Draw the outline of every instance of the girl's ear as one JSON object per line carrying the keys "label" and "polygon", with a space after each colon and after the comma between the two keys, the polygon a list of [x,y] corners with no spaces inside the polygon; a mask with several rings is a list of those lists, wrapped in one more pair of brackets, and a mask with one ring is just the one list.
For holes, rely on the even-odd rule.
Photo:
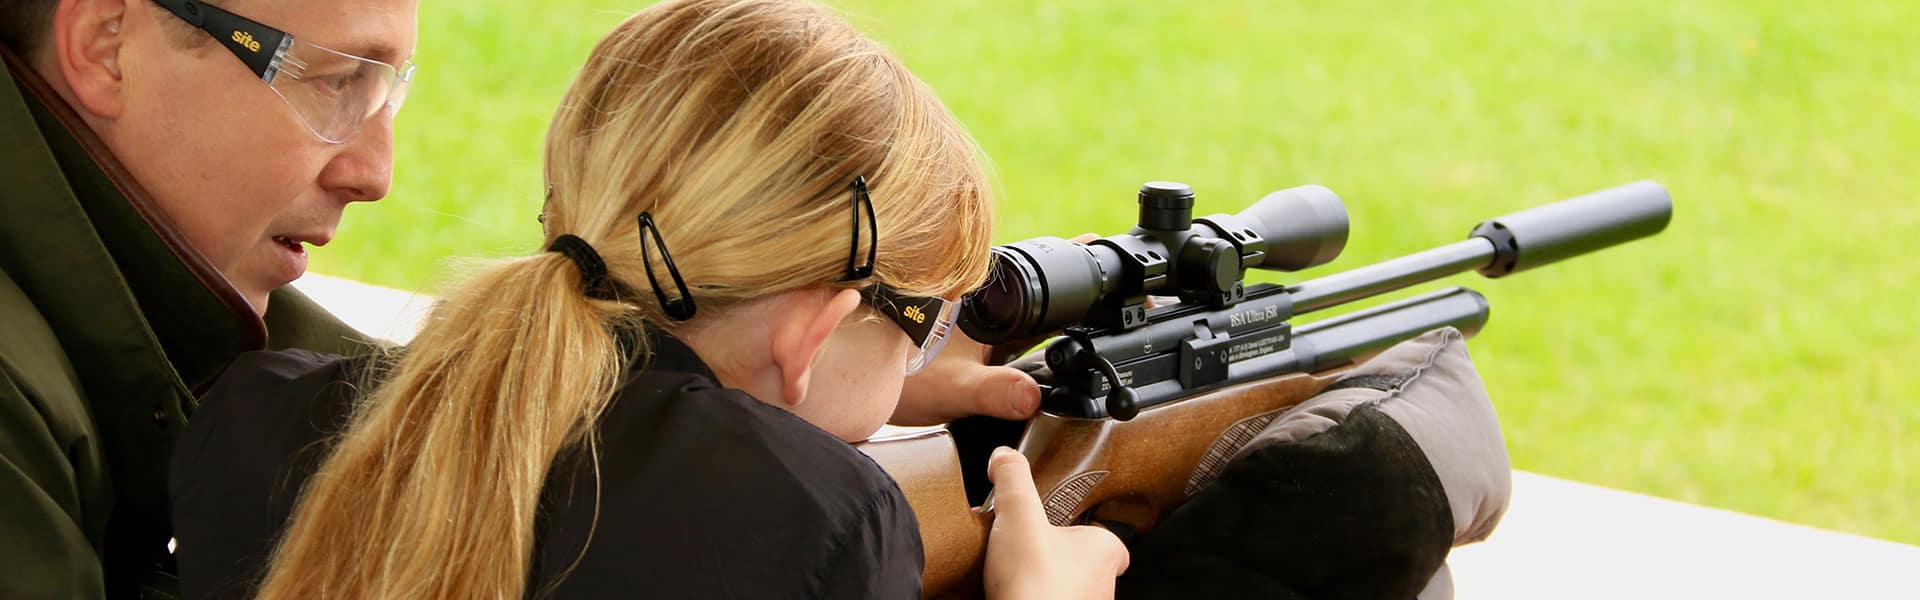
{"label": "girl's ear", "polygon": [[780,375],[781,395],[776,402],[789,408],[796,407],[805,401],[813,363],[838,325],[861,304],[861,294],[855,290],[841,290],[831,293],[815,291],[793,294],[796,298],[775,308],[775,328],[770,337],[772,360]]}

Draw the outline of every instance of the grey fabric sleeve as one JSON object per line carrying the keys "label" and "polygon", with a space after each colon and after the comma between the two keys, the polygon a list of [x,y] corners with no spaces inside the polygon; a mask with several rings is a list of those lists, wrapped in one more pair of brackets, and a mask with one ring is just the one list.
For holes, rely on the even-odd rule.
{"label": "grey fabric sleeve", "polygon": [[1491,534],[1505,512],[1511,495],[1511,467],[1496,413],[1484,385],[1473,366],[1460,331],[1448,328],[1428,333],[1391,349],[1355,372],[1377,368],[1412,374],[1408,379],[1379,402],[1380,409],[1394,419],[1420,445],[1447,492],[1455,523],[1455,545],[1477,542]]}
{"label": "grey fabric sleeve", "polygon": [[1511,468],[1497,416],[1489,396],[1467,352],[1463,334],[1452,328],[1441,328],[1390,348],[1343,376],[1343,381],[1363,379],[1376,382],[1392,382],[1391,387],[1349,387],[1322,393],[1280,415],[1237,454],[1236,458],[1271,445],[1297,442],[1339,425],[1356,406],[1372,402],[1402,427],[1418,443],[1445,488],[1455,524],[1455,546],[1485,539],[1500,521],[1511,495]]}
{"label": "grey fabric sleeve", "polygon": [[1416,596],[1416,600],[1452,600],[1454,596],[1454,590],[1449,565],[1442,564],[1426,587]]}

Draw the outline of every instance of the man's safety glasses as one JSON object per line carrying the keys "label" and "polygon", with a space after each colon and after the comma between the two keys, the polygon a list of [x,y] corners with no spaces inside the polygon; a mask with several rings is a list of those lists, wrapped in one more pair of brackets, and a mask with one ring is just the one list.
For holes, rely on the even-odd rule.
{"label": "man's safety glasses", "polygon": [[181,19],[209,34],[227,48],[289,105],[314,135],[329,143],[343,143],[356,132],[361,122],[389,107],[397,112],[403,102],[416,67],[411,60],[398,66],[341,52],[300,40],[289,34],[225,10],[193,0],[153,0]]}

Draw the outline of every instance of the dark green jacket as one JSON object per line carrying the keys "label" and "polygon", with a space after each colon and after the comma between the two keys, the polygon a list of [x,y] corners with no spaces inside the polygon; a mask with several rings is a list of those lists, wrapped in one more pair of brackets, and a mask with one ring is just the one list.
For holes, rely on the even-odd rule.
{"label": "dark green jacket", "polygon": [[2,50],[10,76],[0,84],[0,598],[165,597],[171,588],[166,471],[173,441],[196,405],[195,394],[241,352],[269,347],[300,347],[346,354],[365,339],[291,288],[275,291],[264,323],[230,284],[160,219],[144,193],[75,113],[18,59]]}

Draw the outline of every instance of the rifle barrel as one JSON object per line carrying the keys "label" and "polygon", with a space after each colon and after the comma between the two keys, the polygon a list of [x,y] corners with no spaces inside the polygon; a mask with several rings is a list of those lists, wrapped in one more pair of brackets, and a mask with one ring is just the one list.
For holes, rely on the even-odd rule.
{"label": "rifle barrel", "polygon": [[1299,315],[1397,290],[1470,270],[1496,278],[1659,233],[1671,221],[1672,201],[1666,189],[1652,181],[1639,181],[1489,220],[1473,228],[1470,239],[1376,264],[1293,284],[1284,289],[1293,299],[1293,314]]}
{"label": "rifle barrel", "polygon": [[1293,299],[1293,314],[1299,315],[1367,298],[1482,267],[1492,261],[1496,253],[1493,243],[1481,236],[1378,263],[1297,283],[1286,287],[1286,293]]}

